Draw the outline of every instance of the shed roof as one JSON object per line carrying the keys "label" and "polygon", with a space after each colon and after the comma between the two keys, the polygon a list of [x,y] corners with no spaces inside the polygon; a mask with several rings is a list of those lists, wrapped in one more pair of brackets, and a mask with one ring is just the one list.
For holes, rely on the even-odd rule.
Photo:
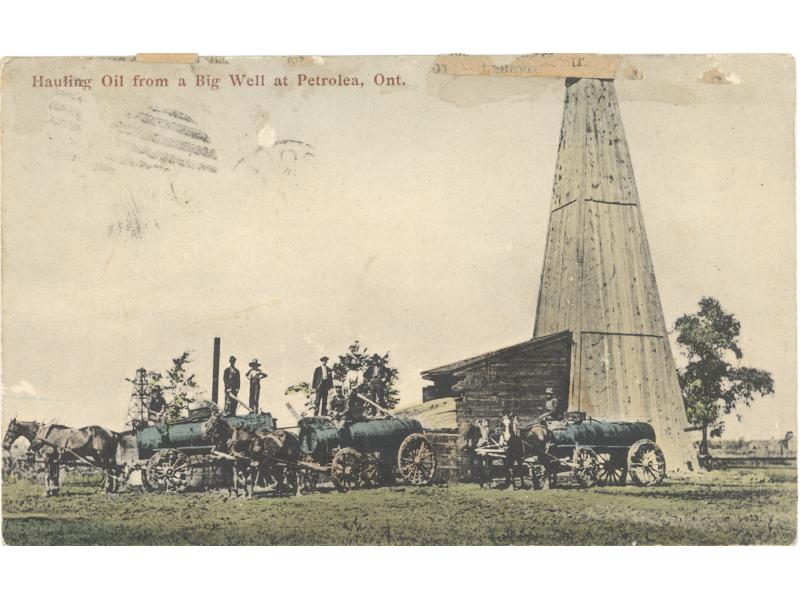
{"label": "shed roof", "polygon": [[453,374],[457,372],[467,370],[481,366],[492,359],[500,358],[508,354],[512,354],[521,350],[527,350],[546,346],[552,343],[563,341],[571,337],[571,331],[565,330],[550,335],[534,338],[506,347],[424,371],[420,375],[425,379],[430,379],[441,376]]}

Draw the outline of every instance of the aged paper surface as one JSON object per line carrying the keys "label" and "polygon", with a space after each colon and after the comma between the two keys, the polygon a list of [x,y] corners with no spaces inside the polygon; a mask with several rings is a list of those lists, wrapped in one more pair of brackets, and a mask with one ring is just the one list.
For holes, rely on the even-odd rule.
{"label": "aged paper surface", "polygon": [[[3,535],[7,544],[736,544],[791,543],[796,533],[796,442],[794,60],[782,55],[612,56],[576,55],[393,57],[213,57],[5,59],[2,71],[2,420],[4,440]],[[234,523],[208,531],[200,515],[184,511],[189,502],[204,504],[203,515],[234,513]],[[95,513],[96,491],[104,487],[127,513]],[[260,519],[276,496],[293,497],[281,519]],[[86,515],[63,526],[41,526],[39,515]],[[167,523],[154,520],[154,502],[184,515]],[[564,513],[564,524],[543,523],[550,510]],[[256,498],[253,503],[227,504],[228,495]],[[756,507],[754,489],[771,500]],[[473,521],[460,524],[465,505]]]}

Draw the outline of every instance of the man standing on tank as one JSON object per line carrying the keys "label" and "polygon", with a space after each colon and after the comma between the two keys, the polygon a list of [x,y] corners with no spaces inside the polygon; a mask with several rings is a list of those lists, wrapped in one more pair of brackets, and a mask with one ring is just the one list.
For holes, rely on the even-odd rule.
{"label": "man standing on tank", "polygon": [[225,416],[234,416],[236,412],[237,402],[240,385],[240,372],[235,366],[236,360],[235,356],[230,356],[229,360],[230,366],[224,370],[223,379],[225,394],[225,403],[223,412]]}
{"label": "man standing on tank", "polygon": [[315,395],[314,408],[315,406],[315,416],[324,416],[328,414],[327,405],[329,392],[333,387],[333,377],[332,370],[326,366],[329,359],[326,355],[320,358],[320,365],[314,370],[312,382],[312,389]]}
{"label": "man standing on tank", "polygon": [[259,404],[261,380],[267,377],[267,374],[263,372],[260,368],[262,366],[257,359],[253,359],[248,365],[250,368],[246,374],[250,384],[249,407],[251,413],[255,414],[259,412]]}

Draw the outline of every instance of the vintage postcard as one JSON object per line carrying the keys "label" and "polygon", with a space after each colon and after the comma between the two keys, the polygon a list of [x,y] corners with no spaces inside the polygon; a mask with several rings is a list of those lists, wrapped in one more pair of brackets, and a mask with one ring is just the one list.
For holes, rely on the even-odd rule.
{"label": "vintage postcard", "polygon": [[795,153],[795,61],[789,55],[473,55],[389,57],[218,57],[187,55],[81,58],[6,58],[0,79],[2,243],[2,537],[7,545],[788,545],[797,532]]}

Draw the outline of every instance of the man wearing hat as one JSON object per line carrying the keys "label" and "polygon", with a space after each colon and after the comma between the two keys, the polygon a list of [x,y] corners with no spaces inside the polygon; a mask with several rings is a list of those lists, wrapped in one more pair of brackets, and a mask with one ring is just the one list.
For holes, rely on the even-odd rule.
{"label": "man wearing hat", "polygon": [[333,387],[333,377],[332,370],[326,366],[330,357],[324,356],[320,358],[320,365],[314,371],[312,381],[312,389],[315,395],[314,405],[315,409],[314,416],[323,416],[327,415],[327,404],[329,392]]}
{"label": "man wearing hat", "polygon": [[[371,363],[365,374],[365,379],[369,384],[370,400],[383,408],[385,405],[385,394],[388,375],[388,371],[385,366],[385,362],[383,358],[376,353],[372,357]],[[367,409],[368,413],[373,416],[377,414],[377,409],[371,405]]]}
{"label": "man wearing hat", "polygon": [[148,420],[151,425],[156,425],[163,424],[166,420],[165,418],[167,406],[161,386],[156,384],[152,387],[148,407]]}
{"label": "man wearing hat", "polygon": [[236,360],[236,356],[230,356],[229,360],[230,366],[226,368],[223,374],[223,380],[225,392],[225,403],[223,412],[225,416],[232,416],[236,414],[237,401],[240,385],[240,372],[235,366]]}
{"label": "man wearing hat", "polygon": [[552,387],[548,387],[545,391],[545,395],[546,399],[545,404],[545,412],[536,419],[537,422],[543,422],[558,419],[560,410],[560,402]]}
{"label": "man wearing hat", "polygon": [[257,359],[253,359],[248,365],[250,368],[246,374],[246,376],[250,383],[249,406],[251,413],[258,413],[259,407],[260,385],[261,379],[267,378],[267,374],[260,370],[261,365]]}

